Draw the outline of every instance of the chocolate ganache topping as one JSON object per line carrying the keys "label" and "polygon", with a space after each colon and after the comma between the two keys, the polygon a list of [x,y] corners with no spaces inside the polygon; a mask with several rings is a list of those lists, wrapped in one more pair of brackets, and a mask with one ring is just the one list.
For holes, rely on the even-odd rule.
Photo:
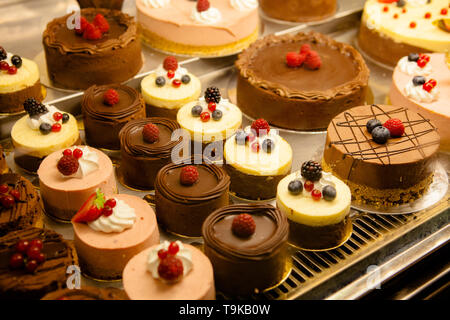
{"label": "chocolate ganache topping", "polygon": [[[167,158],[171,156],[172,149],[179,143],[181,142],[182,136],[177,140],[172,141],[171,138],[173,131],[181,128],[179,124],[176,121],[165,118],[155,117],[150,118],[133,120],[127,123],[121,130],[119,134],[122,146],[127,153],[133,156],[155,158]],[[159,130],[159,137],[157,141],[153,143],[148,143],[144,140],[142,132],[145,125],[151,123],[157,126]]]}
{"label": "chocolate ganache topping", "polygon": [[[84,94],[82,103],[83,111],[89,114],[94,119],[105,121],[118,122],[132,115],[141,109],[144,104],[143,98],[141,96],[135,89],[125,85],[114,84],[112,85],[106,85],[98,86],[94,85],[87,89]],[[104,94],[108,89],[113,89],[118,92],[120,99],[117,104],[111,106],[104,103]]]}
{"label": "chocolate ganache topping", "polygon": [[[253,85],[270,91],[282,97],[302,99],[306,100],[329,99],[358,91],[368,83],[369,71],[362,57],[352,46],[338,42],[323,34],[312,32],[281,36],[269,35],[253,43],[250,47],[240,54],[236,64],[241,76],[247,79]],[[286,65],[285,57],[288,52],[299,52],[301,45],[306,43],[310,45],[312,50],[317,51],[321,58],[322,64],[319,70],[309,70],[305,68],[291,68]]]}
{"label": "chocolate ganache topping", "polygon": [[[230,178],[222,167],[207,163],[203,159],[201,164],[194,164],[194,156],[190,160],[190,164],[185,164],[183,160],[178,164],[171,163],[165,166],[158,172],[155,183],[155,188],[165,197],[172,201],[189,205],[195,204],[221,197],[225,189],[229,188]],[[199,174],[198,181],[193,185],[188,186],[184,185],[180,182],[180,177],[181,169],[188,165],[192,165],[196,167]]]}
{"label": "chocolate ganache topping", "polygon": [[[230,258],[243,258],[251,260],[264,260],[270,258],[273,254],[277,254],[279,247],[285,244],[288,238],[289,226],[286,216],[273,206],[268,204],[234,204],[219,209],[210,214],[203,224],[202,233],[206,244],[213,249]],[[243,239],[238,237],[233,234],[231,226],[234,217],[241,214],[250,214],[253,218],[256,224],[255,233],[248,239]]]}
{"label": "chocolate ganache topping", "polygon": [[55,19],[48,24],[46,29],[43,34],[43,42],[49,47],[57,48],[62,54],[77,53],[88,53],[93,54],[125,47],[132,41],[137,41],[137,25],[133,17],[116,10],[94,8],[81,9],[81,16],[85,17],[88,21],[92,21],[96,14],[100,13],[105,17],[111,27],[108,32],[104,34],[102,38],[97,40],[87,40],[80,36],[75,34],[75,30],[71,30],[67,26],[68,21],[75,23],[74,18],[75,14],[71,13],[59,18]]}

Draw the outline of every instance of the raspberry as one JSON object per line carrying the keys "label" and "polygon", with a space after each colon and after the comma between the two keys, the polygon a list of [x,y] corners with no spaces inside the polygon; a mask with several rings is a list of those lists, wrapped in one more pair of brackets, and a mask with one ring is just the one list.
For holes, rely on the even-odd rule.
{"label": "raspberry", "polygon": [[304,44],[301,46],[300,53],[302,53],[306,54],[310,52],[311,50],[311,49],[310,45],[306,43],[307,44]]}
{"label": "raspberry", "polygon": [[270,127],[267,121],[263,119],[257,119],[252,123],[251,128],[259,138],[260,134],[262,136],[268,134],[270,130]]}
{"label": "raspberry", "polygon": [[321,65],[321,59],[319,55],[316,51],[310,51],[306,58],[304,63],[307,68],[312,70],[319,69]]}
{"label": "raspberry", "polygon": [[175,242],[171,242],[168,248],[168,253],[172,255],[176,255],[178,253],[179,249],[179,247],[177,243]]}
{"label": "raspberry", "polygon": [[304,62],[306,58],[306,54],[305,53],[289,52],[288,52],[286,56],[286,64],[289,65],[287,66],[292,68],[301,67]]}
{"label": "raspberry", "polygon": [[79,29],[75,29],[76,34],[81,35],[83,35],[84,32],[88,23],[89,23],[85,17],[80,17],[80,27]]}
{"label": "raspberry", "polygon": [[183,266],[182,261],[174,256],[170,255],[167,256],[167,257],[161,260],[159,265],[158,268],[158,273],[161,278],[168,281],[175,281],[179,279],[183,274]]}
{"label": "raspberry", "polygon": [[148,143],[152,143],[156,142],[159,138],[159,130],[157,126],[152,123],[149,123],[145,125],[142,132],[144,141]]}
{"label": "raspberry", "polygon": [[197,3],[197,11],[200,12],[208,10],[210,6],[210,4],[208,0],[198,0]]}
{"label": "raspberry", "polygon": [[93,23],[102,33],[106,33],[109,29],[110,28],[109,24],[106,19],[102,14],[97,14],[94,19],[93,22]]}
{"label": "raspberry", "polygon": [[75,157],[71,156],[65,156],[65,155],[58,161],[57,166],[58,170],[64,175],[67,176],[71,175],[77,172],[79,165],[78,161]]}
{"label": "raspberry", "polygon": [[255,222],[252,216],[248,214],[239,214],[233,219],[232,226],[232,232],[237,236],[242,238],[246,238],[251,236],[255,232],[256,226]]}
{"label": "raspberry", "polygon": [[178,67],[178,63],[177,59],[173,56],[169,56],[165,58],[163,64],[163,68],[168,71],[176,71]]}
{"label": "raspberry", "polygon": [[111,106],[118,103],[120,99],[119,93],[116,90],[112,89],[108,89],[104,94],[103,98],[105,103]]}
{"label": "raspberry", "polygon": [[102,35],[102,33],[98,27],[91,23],[88,23],[83,34],[83,38],[89,40],[97,40],[101,39]]}
{"label": "raspberry", "polygon": [[396,118],[393,118],[386,121],[383,126],[389,130],[391,137],[399,137],[403,135],[405,131],[405,128],[401,120]]}
{"label": "raspberry", "polygon": [[181,184],[186,185],[192,185],[198,180],[199,176],[199,175],[198,171],[196,167],[191,165],[190,165],[183,167],[180,174],[180,180]]}

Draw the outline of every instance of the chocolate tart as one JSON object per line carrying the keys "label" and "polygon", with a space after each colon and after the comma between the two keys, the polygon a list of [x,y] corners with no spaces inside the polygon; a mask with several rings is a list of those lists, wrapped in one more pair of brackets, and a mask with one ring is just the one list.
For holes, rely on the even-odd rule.
{"label": "chocolate tart", "polygon": [[[364,104],[368,83],[369,71],[361,55],[350,45],[338,42],[323,34],[312,32],[281,36],[269,35],[253,43],[250,47],[240,54],[235,64],[239,71],[237,82],[237,103],[243,112],[254,119],[264,118],[272,125],[283,128],[305,130],[322,130],[326,128],[333,117],[343,111],[352,107]],[[312,50],[317,51],[322,61],[321,67],[316,70],[310,70],[305,67],[291,68],[286,65],[286,54],[293,51],[298,52],[302,44],[310,44]]]}
{"label": "chocolate tart", "polygon": [[[131,120],[145,118],[146,114],[145,107],[145,103],[140,93],[136,90],[128,86],[117,84],[99,86],[95,85],[86,90],[81,103],[87,144],[93,147],[119,151],[120,147],[119,132],[125,124]],[[112,106],[105,104],[103,100],[104,93],[109,89],[113,89],[117,91],[119,95],[119,102]]]}
{"label": "chocolate tart", "polygon": [[[207,216],[216,209],[223,207],[229,204],[229,198],[228,194],[230,182],[230,179],[224,169],[213,164],[205,163],[204,159],[200,164],[195,164],[193,156],[188,164],[180,163],[171,163],[163,167],[158,173],[155,182],[155,206],[157,219],[161,226],[170,232],[185,236],[196,237],[200,237],[202,225]],[[182,168],[187,165],[192,165],[196,167],[199,173],[199,179],[194,185],[188,186],[181,184],[180,179],[180,173]]]}
{"label": "chocolate tart", "polygon": [[279,0],[259,0],[259,4],[263,12],[270,18],[294,22],[305,22],[321,20],[329,17],[335,13],[337,6],[336,0],[321,0],[317,1],[305,0],[284,0],[281,4]]}
{"label": "chocolate tart", "polygon": [[[252,294],[274,286],[280,283],[290,270],[290,266],[287,249],[289,226],[286,216],[273,206],[266,204],[235,204],[224,207],[213,212],[205,221],[202,228],[202,233],[204,240],[204,251],[213,265],[215,280],[217,290],[223,293],[235,296]],[[248,238],[241,238],[234,235],[231,228],[234,217],[243,213],[251,215],[256,223],[255,233]]]}
{"label": "chocolate tart", "polygon": [[[369,204],[385,206],[407,203],[420,197],[430,184],[433,177],[432,164],[436,157],[440,142],[440,138],[434,125],[426,118],[401,106],[373,105],[353,108],[340,114],[332,120],[328,128],[323,160],[324,170],[330,171],[350,186],[353,199]],[[375,143],[366,128],[367,121],[371,119],[378,119],[383,123],[390,118],[399,118],[405,126],[405,132],[400,138],[391,138],[384,144]]]}
{"label": "chocolate tart", "polygon": [[0,205],[0,237],[11,231],[32,227],[42,222],[43,214],[42,204],[39,196],[31,182],[18,174],[14,173],[6,173],[0,175],[0,185],[6,184],[11,189],[19,190],[20,197],[11,208],[6,208]]}
{"label": "chocolate tart", "polygon": [[[182,138],[175,140],[171,140],[172,133],[181,127],[176,121],[164,118],[152,117],[153,118],[138,119],[128,122],[119,133],[121,145],[121,162],[120,171],[125,184],[132,187],[143,189],[153,189],[157,173],[164,166],[171,162],[172,149],[182,142]],[[159,131],[159,139],[153,143],[149,143],[144,140],[142,133],[144,126],[149,123],[155,124]]]}
{"label": "chocolate tart", "polygon": [[73,13],[55,19],[49,23],[43,34],[43,42],[49,78],[54,86],[67,89],[85,89],[95,84],[99,85],[111,83],[121,83],[131,78],[138,73],[142,66],[141,44],[138,38],[137,27],[134,18],[117,10],[113,10],[93,8],[81,9],[81,15],[89,21],[93,20],[96,14],[100,13],[106,18],[110,26],[109,30],[100,40],[87,40],[76,34],[74,30],[68,29],[67,22]]}
{"label": "chocolate tart", "polygon": [[121,10],[123,5],[123,0],[77,0],[79,4],[80,8],[105,8],[110,9]]}
{"label": "chocolate tart", "polygon": [[41,300],[129,300],[126,294],[123,290],[116,288],[111,287],[107,288],[100,288],[87,286],[80,289],[63,289],[52,292],[45,295]]}
{"label": "chocolate tart", "polygon": [[[68,277],[67,268],[72,265],[77,265],[78,262],[75,250],[71,244],[63,239],[61,235],[51,230],[36,228],[30,228],[25,230],[15,231],[10,233],[0,238],[0,299],[20,299],[25,300],[42,298],[47,293],[64,288]],[[46,260],[38,266],[34,273],[30,273],[24,269],[11,269],[9,265],[9,260],[12,254],[15,253],[15,246],[19,240],[30,240],[40,238],[43,242],[42,253],[46,254]]]}

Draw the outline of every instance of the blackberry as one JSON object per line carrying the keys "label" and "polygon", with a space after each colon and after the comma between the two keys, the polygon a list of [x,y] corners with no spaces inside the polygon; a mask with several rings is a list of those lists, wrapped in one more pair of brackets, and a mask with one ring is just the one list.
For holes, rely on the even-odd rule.
{"label": "blackberry", "polygon": [[220,90],[216,87],[208,87],[205,91],[204,96],[205,100],[207,103],[212,102],[219,103],[221,99],[221,97]]}
{"label": "blackberry", "polygon": [[7,58],[7,54],[6,50],[2,47],[0,47],[0,61],[5,60]]}
{"label": "blackberry", "polygon": [[24,107],[25,111],[29,114],[30,117],[35,116],[40,114],[44,114],[48,112],[48,111],[44,104],[41,103],[37,101],[33,98],[28,98],[24,103]]}
{"label": "blackberry", "polygon": [[306,179],[312,181],[319,181],[322,176],[322,168],[320,164],[315,161],[310,160],[303,163],[301,169],[301,175]]}

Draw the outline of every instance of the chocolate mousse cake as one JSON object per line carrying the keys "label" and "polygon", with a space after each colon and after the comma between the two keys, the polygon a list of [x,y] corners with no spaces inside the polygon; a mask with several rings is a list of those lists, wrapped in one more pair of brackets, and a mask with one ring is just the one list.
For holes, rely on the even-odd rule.
{"label": "chocolate mousse cake", "polygon": [[40,198],[33,185],[28,180],[16,173],[7,173],[3,174],[0,174],[0,237],[11,231],[42,225],[43,212],[42,205]]}
{"label": "chocolate mousse cake", "polygon": [[272,287],[280,283],[287,275],[290,270],[290,261],[287,250],[287,244],[289,228],[286,216],[273,206],[266,204],[235,204],[219,209],[210,214],[203,224],[202,233],[204,240],[204,251],[213,264],[216,287],[218,291],[235,297],[250,295]]}
{"label": "chocolate mousse cake", "polygon": [[85,135],[87,144],[93,147],[111,150],[120,150],[120,145],[119,132],[125,124],[131,120],[146,118],[145,103],[140,93],[136,90],[128,86],[117,84],[112,85],[93,86],[86,90],[81,103],[85,130]]}
{"label": "chocolate mousse cake", "polygon": [[39,299],[49,292],[61,289],[66,287],[68,277],[71,275],[67,273],[69,266],[78,264],[77,258],[75,250],[70,243],[63,239],[61,235],[51,230],[36,228],[27,228],[29,229],[11,232],[0,238],[0,299],[18,299],[22,300]]}
{"label": "chocolate mousse cake", "polygon": [[332,118],[341,112],[352,107],[364,104],[368,84],[369,70],[360,54],[350,45],[338,42],[323,34],[313,32],[293,34],[280,35],[269,35],[253,43],[250,47],[240,54],[235,64],[239,71],[237,82],[237,104],[244,113],[253,119],[264,118],[272,125],[283,128],[305,130],[325,130]]}
{"label": "chocolate mousse cake", "polygon": [[124,291],[120,289],[111,287],[105,288],[101,288],[89,286],[85,286],[79,289],[61,289],[47,294],[40,300],[128,300],[128,298]]}
{"label": "chocolate mousse cake", "polygon": [[401,106],[373,105],[353,108],[338,115],[331,122],[328,128],[323,160],[324,170],[329,171],[342,180],[350,187],[354,200],[378,206],[388,206],[404,204],[415,200],[421,196],[433,180],[433,162],[439,148],[440,138],[436,128],[429,120],[420,114],[411,111]]}
{"label": "chocolate mousse cake", "polygon": [[182,137],[172,141],[172,135],[175,130],[180,129],[179,125],[176,121],[164,118],[153,117],[151,118],[133,120],[127,123],[120,132],[121,152],[121,164],[119,169],[125,184],[134,188],[142,189],[146,190],[153,189],[157,173],[164,166],[171,162],[172,150],[178,145],[182,143]]}
{"label": "chocolate mousse cake", "polygon": [[123,0],[77,0],[81,9],[86,8],[105,8],[110,9],[121,10],[123,5]]}
{"label": "chocolate mousse cake", "polygon": [[307,22],[321,20],[329,17],[335,13],[337,5],[337,0],[317,0],[313,1],[309,0],[285,0],[281,2],[278,0],[259,0],[259,3],[262,10],[269,18],[280,20],[295,22]]}
{"label": "chocolate mousse cake", "polygon": [[193,157],[181,163],[172,163],[165,166],[158,172],[155,183],[155,208],[158,221],[163,228],[170,232],[184,236],[197,237],[201,237],[201,229],[203,222],[210,213],[219,208],[228,205],[229,201],[228,190],[229,192],[230,179],[224,169],[215,165],[204,162],[204,160]]}
{"label": "chocolate mousse cake", "polygon": [[[43,34],[43,42],[49,79],[56,87],[76,90],[85,89],[95,84],[98,85],[123,82],[131,78],[138,73],[142,66],[141,44],[138,37],[136,23],[132,17],[117,10],[93,8],[81,9],[81,16],[79,26],[73,17],[73,13],[55,19],[49,23]],[[73,25],[70,29],[70,21]]]}

